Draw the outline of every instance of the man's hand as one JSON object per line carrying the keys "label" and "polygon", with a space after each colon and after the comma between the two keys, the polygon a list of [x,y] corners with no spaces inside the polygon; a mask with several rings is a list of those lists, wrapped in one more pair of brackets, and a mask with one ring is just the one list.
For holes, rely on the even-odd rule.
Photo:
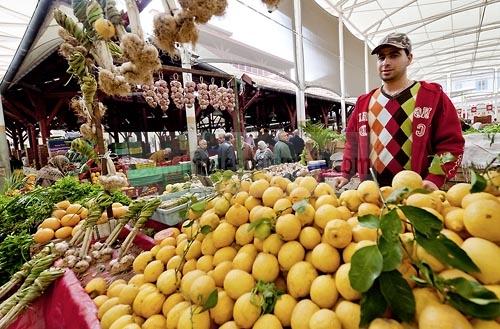
{"label": "man's hand", "polygon": [[334,187],[337,189],[339,189],[345,185],[349,182],[349,179],[346,178],[341,176],[342,177],[335,177],[334,180]]}
{"label": "man's hand", "polygon": [[439,189],[436,184],[428,180],[423,180],[423,188],[430,191],[434,191]]}

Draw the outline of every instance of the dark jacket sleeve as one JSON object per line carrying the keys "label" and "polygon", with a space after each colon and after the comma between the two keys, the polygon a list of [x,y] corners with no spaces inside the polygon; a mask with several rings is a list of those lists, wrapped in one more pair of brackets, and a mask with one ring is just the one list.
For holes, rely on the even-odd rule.
{"label": "dark jacket sleeve", "polygon": [[435,155],[440,155],[449,152],[454,155],[455,159],[454,161],[444,164],[443,169],[446,175],[440,175],[428,174],[425,179],[434,182],[439,188],[443,185],[446,179],[450,179],[454,177],[461,162],[464,150],[464,146],[465,142],[462,134],[460,121],[455,108],[451,101],[443,91],[435,114],[432,121],[433,129],[431,139],[431,143]]}

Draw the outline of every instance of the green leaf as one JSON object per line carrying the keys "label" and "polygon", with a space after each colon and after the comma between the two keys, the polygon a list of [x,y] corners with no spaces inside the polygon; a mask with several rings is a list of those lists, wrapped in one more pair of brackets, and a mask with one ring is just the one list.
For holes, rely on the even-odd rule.
{"label": "green leaf", "polygon": [[304,200],[299,201],[293,204],[292,209],[297,213],[303,213],[306,209],[307,204],[309,203],[308,200],[304,199]]}
{"label": "green leaf", "polygon": [[201,202],[197,202],[191,205],[190,209],[197,214],[200,214],[204,212],[206,208],[207,204],[207,202],[205,201],[199,201]]}
{"label": "green leaf", "polygon": [[182,218],[187,218],[188,213],[188,209],[186,208],[179,211],[179,216]]}
{"label": "green leaf", "polygon": [[475,193],[484,191],[485,190],[487,186],[487,182],[485,178],[481,175],[477,174],[474,170],[471,169],[470,173],[471,177],[471,193]]}
{"label": "green leaf", "polygon": [[360,292],[365,292],[369,290],[375,280],[380,274],[383,268],[383,259],[381,253],[376,245],[371,245],[357,250],[353,255],[351,259],[351,267],[349,273],[349,279],[352,287]]}
{"label": "green leaf", "polygon": [[436,155],[434,155],[428,170],[430,174],[439,175],[445,175],[445,173],[443,169],[442,170],[442,165],[440,156]]}
{"label": "green leaf", "polygon": [[373,229],[378,229],[379,225],[379,220],[377,216],[370,214],[359,217],[358,216],[358,221],[361,226]]}
{"label": "green leaf", "polygon": [[399,240],[388,240],[383,236],[381,236],[378,242],[378,247],[382,255],[383,259],[383,271],[391,271],[398,268],[401,264],[402,260],[402,249]]}
{"label": "green leaf", "polygon": [[247,229],[248,232],[252,231],[254,229],[260,225],[266,222],[268,222],[268,220],[266,219],[260,219],[250,223],[249,227]]}
{"label": "green leaf", "polygon": [[406,196],[409,193],[409,189],[405,187],[406,188],[400,188],[393,191],[386,200],[386,203],[392,204],[396,204],[401,202]]}
{"label": "green leaf", "polygon": [[417,232],[415,237],[418,244],[422,246],[428,253],[435,257],[444,264],[461,270],[469,273],[480,272],[479,268],[474,263],[463,249],[462,249],[451,240],[442,234],[440,234],[435,238],[429,239]]}
{"label": "green leaf", "polygon": [[420,188],[418,188],[413,190],[407,195],[409,196],[415,194],[429,194],[433,192],[431,191],[426,189]]}
{"label": "green leaf", "polygon": [[262,298],[262,302],[260,306],[263,314],[272,314],[274,310],[275,305],[280,296],[283,295],[283,291],[279,290],[273,282],[266,282],[259,280],[252,291],[252,295],[260,295]]}
{"label": "green leaf", "polygon": [[486,305],[492,303],[500,303],[500,301],[493,292],[487,289],[480,284],[479,283],[467,280],[464,278],[458,277],[460,278],[456,278],[445,280],[444,283],[452,292],[456,293],[474,303],[481,305]]}
{"label": "green leaf", "polygon": [[360,326],[368,326],[371,321],[383,315],[387,307],[387,303],[385,299],[380,290],[378,279],[377,279],[369,290],[365,293],[363,295],[360,302],[361,311],[361,315]]}
{"label": "green leaf", "polygon": [[204,302],[203,307],[203,311],[205,311],[212,308],[216,306],[218,302],[218,290],[216,289],[214,289],[209,295],[206,301]]}
{"label": "green leaf", "polygon": [[477,318],[487,320],[494,320],[500,316],[500,302],[491,303],[486,305],[480,305],[476,303],[472,302],[456,293],[450,292],[447,295],[447,299],[451,306],[462,312],[467,315]]}
{"label": "green leaf", "polygon": [[415,309],[415,301],[414,296],[410,287],[399,271],[396,270],[388,272],[384,272],[381,274],[379,279],[381,292],[388,304],[392,310],[395,317],[405,322],[409,322],[414,319]]}
{"label": "green leaf", "polygon": [[206,235],[212,231],[212,227],[209,225],[205,225],[202,227],[201,228],[200,232],[205,235]]}
{"label": "green leaf", "polygon": [[400,208],[411,223],[414,227],[417,232],[428,238],[436,237],[443,228],[443,224],[435,215],[423,209],[417,207],[411,206],[401,206]]}
{"label": "green leaf", "polygon": [[418,277],[414,275],[411,275],[410,278],[418,284],[416,285],[423,286],[428,286],[428,282],[425,280]]}
{"label": "green leaf", "polygon": [[235,173],[233,171],[229,170],[225,170],[222,174],[222,177],[224,180],[228,180],[232,178]]}
{"label": "green leaf", "polygon": [[[419,262],[417,265],[420,275],[424,279],[426,283],[432,285],[432,286],[436,286],[436,278],[431,266],[424,262]],[[419,282],[416,280],[415,280],[415,281]]]}
{"label": "green leaf", "polygon": [[399,241],[399,234],[402,233],[402,223],[396,209],[395,208],[380,218],[380,228],[385,239],[389,241]]}

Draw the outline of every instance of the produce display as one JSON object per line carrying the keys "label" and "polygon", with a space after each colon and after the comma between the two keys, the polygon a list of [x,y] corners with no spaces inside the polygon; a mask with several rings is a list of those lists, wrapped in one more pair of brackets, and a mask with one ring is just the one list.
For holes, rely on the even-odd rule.
{"label": "produce display", "polygon": [[194,203],[180,229],[170,227],[151,250],[140,253],[133,261],[132,267],[135,275],[129,280],[106,281],[98,277],[87,284],[86,290],[95,301],[102,328],[300,328],[415,328],[424,329],[497,328],[500,315],[500,270],[496,261],[500,258],[500,205],[497,175],[475,176],[472,184],[457,184],[448,191],[429,192],[423,189],[422,178],[414,172],[404,171],[395,176],[391,186],[379,187],[375,181],[362,182],[357,190],[347,190],[337,197],[329,184],[319,183],[311,176],[299,177],[293,182],[283,177],[257,172],[251,178],[225,175],[224,180],[215,185],[219,195],[213,199]]}

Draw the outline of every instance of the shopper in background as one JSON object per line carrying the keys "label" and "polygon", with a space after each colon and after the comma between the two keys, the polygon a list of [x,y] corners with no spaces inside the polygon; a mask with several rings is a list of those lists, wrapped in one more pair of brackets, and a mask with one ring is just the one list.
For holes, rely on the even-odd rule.
{"label": "shopper in background", "polygon": [[[394,175],[403,170],[412,170],[420,174],[424,180],[424,187],[433,191],[443,185],[446,179],[452,178],[460,164],[464,148],[464,140],[458,115],[451,101],[438,84],[412,80],[407,77],[407,68],[412,62],[413,57],[411,42],[407,35],[402,33],[391,33],[383,39],[377,47],[372,51],[372,55],[377,55],[378,72],[383,84],[369,93],[358,98],[354,111],[350,117],[346,132],[346,142],[342,166],[343,177],[336,179],[337,188],[347,184],[350,178],[357,172],[362,180],[370,179],[369,167],[373,168],[380,185],[390,185]],[[429,174],[429,166],[434,155],[440,155],[448,152],[454,156],[455,160],[443,165],[444,175]]]}
{"label": "shopper in background", "polygon": [[258,169],[264,169],[272,165],[274,157],[273,153],[265,142],[261,140],[257,143],[258,147],[256,152],[255,155],[255,168]]}
{"label": "shopper in background", "polygon": [[50,186],[56,182],[59,179],[63,177],[72,170],[72,165],[68,158],[62,155],[58,155],[53,157],[48,160],[48,164],[40,169],[37,174],[36,180],[36,184],[45,187]]}
{"label": "shopper in background", "polygon": [[280,132],[278,136],[279,138],[278,142],[275,145],[273,150],[274,154],[274,164],[288,163],[293,162],[292,156],[290,150],[290,149],[287,143],[287,133],[285,132]]}
{"label": "shopper in background", "polygon": [[285,132],[286,136],[284,141],[287,145],[290,151],[292,161],[290,162],[296,162],[297,160],[297,155],[295,151],[294,145],[290,142],[290,136],[289,134]]}
{"label": "shopper in background", "polygon": [[253,164],[254,154],[253,148],[249,143],[245,142],[245,140],[242,135],[241,137],[243,158],[244,164],[244,169],[246,170],[250,170],[253,168]]}
{"label": "shopper in background", "polygon": [[156,163],[159,163],[167,161],[171,159],[172,153],[172,152],[171,148],[164,148],[166,149],[161,149],[155,152],[151,155],[149,159]]}
{"label": "shopper in background", "polygon": [[218,169],[225,170],[231,170],[236,171],[236,159],[235,150],[233,146],[230,141],[235,137],[230,133],[226,134],[221,134],[218,136],[219,146],[217,154],[218,156]]}
{"label": "shopper in background", "polygon": [[293,146],[295,153],[296,156],[295,161],[298,161],[298,159],[304,150],[305,144],[304,140],[299,136],[299,130],[295,129],[297,130],[294,130],[293,135],[289,140],[293,145]]}
{"label": "shopper in background", "polygon": [[210,160],[209,155],[207,151],[208,144],[206,140],[202,139],[198,142],[198,148],[194,151],[193,161],[196,167],[196,174],[199,175],[207,176],[210,172]]}
{"label": "shopper in background", "polygon": [[250,134],[243,140],[253,148],[255,148],[255,142],[252,134]]}

